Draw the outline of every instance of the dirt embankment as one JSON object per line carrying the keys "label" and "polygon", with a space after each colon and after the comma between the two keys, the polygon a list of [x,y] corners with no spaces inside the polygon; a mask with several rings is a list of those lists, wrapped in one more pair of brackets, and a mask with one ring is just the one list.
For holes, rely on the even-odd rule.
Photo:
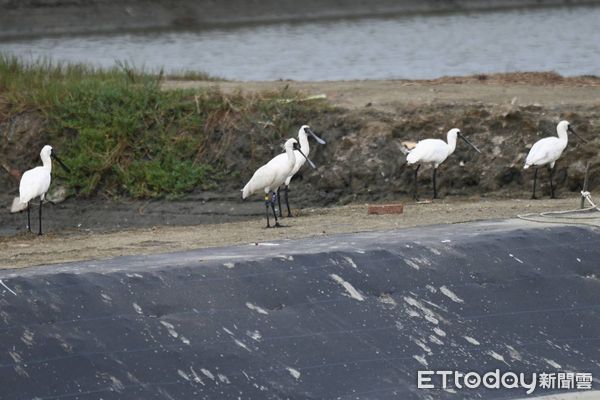
{"label": "dirt embankment", "polygon": [[[325,94],[334,108],[313,113],[308,121],[298,121],[298,125],[307,122],[328,141],[326,146],[311,143],[311,156],[320,168],[316,170],[303,169],[302,181],[292,183],[292,207],[311,207],[408,199],[412,182],[412,168],[403,166],[404,158],[399,149],[401,141],[431,137],[444,138],[448,128],[459,127],[483,152],[479,156],[460,142],[454,154],[440,167],[438,175],[439,193],[444,197],[486,197],[529,198],[533,172],[521,169],[529,147],[541,137],[555,135],[555,125],[561,119],[568,119],[588,143],[584,145],[573,139],[556,166],[555,180],[562,195],[580,190],[587,160],[591,162],[591,188],[600,188],[600,86],[595,78],[561,78],[553,74],[511,74],[489,77],[451,78],[426,82],[394,81],[331,82],[312,83],[292,82],[247,83],[225,82],[169,82],[166,87],[204,88],[216,85],[224,91],[255,91],[279,89],[287,85],[308,95]],[[259,149],[257,154],[247,154],[247,134],[241,131],[225,152],[225,169],[234,172],[212,193],[198,191],[177,202],[162,201],[108,202],[100,198],[84,200],[70,199],[51,211],[57,217],[48,219],[47,228],[52,231],[68,228],[99,231],[169,224],[188,224],[230,222],[262,215],[264,209],[257,204],[239,202],[239,190],[257,167],[278,152],[278,146],[267,142],[267,138],[254,137]],[[5,207],[17,193],[18,181],[7,172],[17,172],[39,163],[38,155],[44,136],[44,118],[36,113],[25,113],[0,122],[0,181],[1,192],[0,229],[4,234],[22,231],[24,224],[22,215],[10,215]],[[425,198],[431,193],[431,170],[422,168],[420,174],[421,195]],[[541,171],[539,193],[548,195],[549,189],[546,171]],[[284,132],[281,136],[295,136],[296,132]]]}

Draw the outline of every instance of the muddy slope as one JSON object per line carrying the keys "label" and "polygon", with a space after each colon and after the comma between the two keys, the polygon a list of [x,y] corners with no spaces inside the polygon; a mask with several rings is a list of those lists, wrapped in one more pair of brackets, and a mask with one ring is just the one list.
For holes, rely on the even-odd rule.
{"label": "muddy slope", "polygon": [[[458,103],[398,105],[395,110],[386,112],[367,107],[352,110],[338,109],[315,113],[309,122],[328,142],[324,147],[312,142],[311,157],[319,167],[316,171],[305,167],[301,174],[301,183],[293,183],[294,197],[306,204],[317,206],[348,203],[356,200],[367,201],[389,200],[410,193],[413,174],[413,167],[403,167],[405,158],[400,151],[400,141],[430,137],[445,138],[446,130],[458,126],[483,152],[479,155],[460,141],[456,151],[439,169],[438,182],[441,195],[523,196],[529,192],[532,172],[523,170],[522,166],[528,150],[534,142],[544,136],[555,135],[555,124],[560,119],[568,119],[588,143],[584,144],[573,138],[556,167],[555,179],[562,191],[580,191],[587,160],[591,162],[591,188],[600,187],[600,111],[594,106],[562,107],[492,105],[463,102]],[[39,150],[45,142],[44,119],[35,113],[25,113],[7,121],[0,122],[0,185],[4,194],[16,195],[19,172],[39,163]],[[279,143],[271,143],[269,138],[254,135],[251,139],[241,131],[221,154],[227,174],[218,190],[224,198],[237,198],[235,194],[250,177],[252,172],[279,151]],[[419,181],[423,188],[422,194],[427,196],[431,169],[421,168]],[[542,194],[549,190],[546,170],[540,174]],[[215,131],[213,145],[222,148],[221,136]],[[296,132],[281,132],[282,139],[291,136]],[[255,141],[254,152],[247,145],[249,139]]]}

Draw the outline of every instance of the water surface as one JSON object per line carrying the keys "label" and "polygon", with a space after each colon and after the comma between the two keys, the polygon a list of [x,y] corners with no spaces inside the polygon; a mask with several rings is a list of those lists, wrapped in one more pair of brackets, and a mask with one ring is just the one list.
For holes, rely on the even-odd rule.
{"label": "water surface", "polygon": [[212,75],[235,80],[338,80],[399,78],[420,79],[480,73],[524,71],[555,71],[565,75],[600,74],[600,7],[576,7],[454,14],[423,15],[382,19],[377,18],[273,24],[188,32],[165,32],[45,38],[0,43],[0,50],[26,57],[50,57],[55,60],[90,63],[101,66],[113,66],[116,60],[127,61],[138,67],[169,72],[188,70],[207,72]]}

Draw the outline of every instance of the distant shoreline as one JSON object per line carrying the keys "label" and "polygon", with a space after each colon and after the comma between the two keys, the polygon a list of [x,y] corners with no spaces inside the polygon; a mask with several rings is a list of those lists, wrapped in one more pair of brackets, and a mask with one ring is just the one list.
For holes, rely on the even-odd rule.
{"label": "distant shoreline", "polygon": [[371,0],[341,0],[335,1],[307,0],[300,2],[293,0],[264,0],[250,3],[244,0],[217,1],[213,0],[184,0],[176,2],[164,0],[130,0],[125,2],[112,0],[0,0],[0,40],[57,35],[150,31],[157,30],[204,29],[215,27],[299,21],[309,19],[327,19],[373,17],[451,12],[487,11],[514,9],[600,5],[600,0],[458,0],[452,1],[430,0]]}

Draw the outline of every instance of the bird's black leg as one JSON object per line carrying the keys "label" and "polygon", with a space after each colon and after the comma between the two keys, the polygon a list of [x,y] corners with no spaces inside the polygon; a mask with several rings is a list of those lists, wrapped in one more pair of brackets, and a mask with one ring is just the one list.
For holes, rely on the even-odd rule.
{"label": "bird's black leg", "polygon": [[275,218],[275,223],[274,227],[280,227],[280,223],[279,225],[278,220],[275,210],[275,198],[277,195],[275,191],[272,192],[271,205],[272,209],[274,218]]}
{"label": "bird's black leg", "polygon": [[288,199],[288,195],[289,189],[287,185],[286,185],[284,189],[285,195],[285,201],[288,213],[287,217],[292,217],[291,211],[290,208]]}
{"label": "bird's black leg", "polygon": [[418,171],[420,167],[420,164],[418,164],[415,170],[414,175],[414,183],[413,198],[414,200],[418,200],[417,187],[417,181]]}
{"label": "bird's black leg", "polygon": [[554,168],[550,167],[549,170],[550,181],[551,195],[551,199],[555,199],[556,198],[555,193],[555,189],[553,183],[553,178]]}
{"label": "bird's black leg", "polygon": [[30,202],[28,202],[27,205],[27,228],[28,232],[31,232],[30,212]]}
{"label": "bird's black leg", "polygon": [[265,198],[266,214],[267,224],[266,228],[270,228],[269,215],[269,208],[270,202],[268,193],[267,195],[266,193]]}
{"label": "bird's black leg", "polygon": [[280,195],[280,188],[281,190],[280,186],[277,190],[277,196],[279,212],[279,217],[281,218],[283,217],[282,212],[281,202]]}
{"label": "bird's black leg", "polygon": [[436,169],[434,166],[433,171],[433,199],[437,199],[436,179],[436,177],[437,167]]}
{"label": "bird's black leg", "polygon": [[531,199],[537,199],[535,192],[536,192],[536,187],[537,177],[538,169],[536,166],[534,174],[533,191]]}
{"label": "bird's black leg", "polygon": [[41,236],[42,234],[42,213],[43,201],[44,200],[40,199],[39,212],[39,229],[38,236]]}

